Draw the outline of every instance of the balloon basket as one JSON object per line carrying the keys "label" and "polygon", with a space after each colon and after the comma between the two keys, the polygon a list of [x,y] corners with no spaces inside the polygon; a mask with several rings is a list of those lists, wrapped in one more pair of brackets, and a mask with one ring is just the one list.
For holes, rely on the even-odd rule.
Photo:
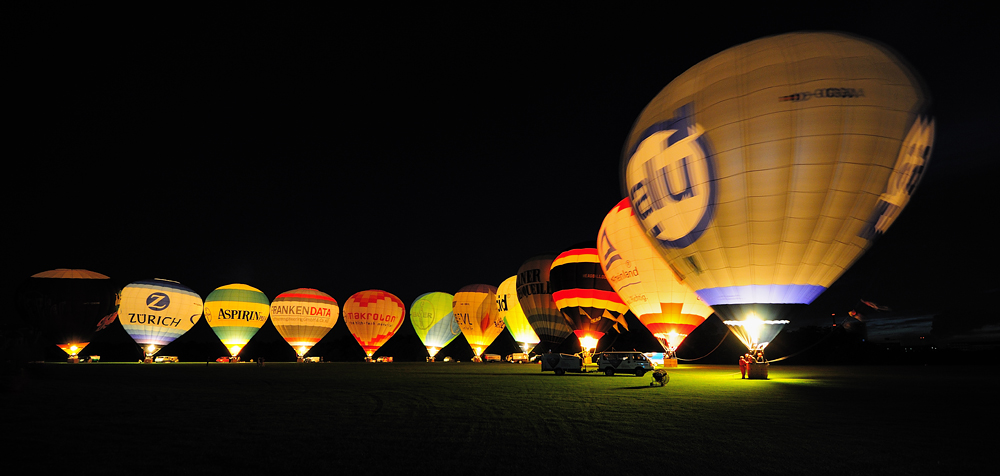
{"label": "balloon basket", "polygon": [[751,362],[749,366],[747,373],[747,377],[750,379],[768,379],[768,363],[763,363]]}
{"label": "balloon basket", "polygon": [[674,368],[678,367],[678,359],[674,358],[670,359],[669,358],[665,358],[664,357],[662,367]]}
{"label": "balloon basket", "polygon": [[69,356],[67,359],[67,363],[74,364],[76,364],[80,362],[80,360],[78,356]]}

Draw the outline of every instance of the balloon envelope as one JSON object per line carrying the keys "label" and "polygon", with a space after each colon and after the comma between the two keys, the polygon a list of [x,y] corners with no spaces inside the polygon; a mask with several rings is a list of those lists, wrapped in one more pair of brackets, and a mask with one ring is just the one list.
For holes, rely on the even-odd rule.
{"label": "balloon envelope", "polygon": [[405,308],[402,302],[393,294],[379,290],[366,290],[354,294],[344,303],[344,320],[352,334],[361,346],[369,359],[386,342],[393,336],[402,323],[405,316]]}
{"label": "balloon envelope", "polygon": [[455,293],[452,306],[454,315],[464,336],[472,348],[476,356],[480,356],[486,349],[504,329],[503,321],[496,313],[496,287],[484,284],[474,284],[465,286]]}
{"label": "balloon envelope", "polygon": [[697,64],[667,85],[641,113],[627,139],[622,160],[622,182],[640,223],[680,278],[722,317],[740,320],[752,314],[764,322],[783,314],[783,307],[809,304],[851,266],[891,224],[910,198],[928,162],[934,134],[934,122],[923,115],[926,95],[913,73],[887,49],[868,41],[838,33],[794,33],[760,39],[728,49]]}
{"label": "balloon envelope", "polygon": [[424,345],[430,357],[434,357],[436,353],[446,346],[462,333],[452,311],[452,303],[454,296],[448,293],[440,292],[429,292],[418,296],[411,305],[410,314],[410,319],[418,337]]}
{"label": "balloon envelope", "polygon": [[75,356],[88,345],[100,321],[112,317],[117,310],[119,296],[117,288],[108,276],[83,269],[56,269],[35,274],[23,282],[17,290],[16,307],[26,322],[40,330],[70,356]]}
{"label": "balloon envelope", "polygon": [[309,288],[299,288],[279,294],[270,305],[270,318],[277,331],[294,350],[300,359],[333,328],[339,317],[340,308],[336,300],[324,292]]}
{"label": "balloon envelope", "polygon": [[633,212],[629,198],[625,198],[614,207],[605,218],[599,231],[597,244],[601,267],[611,285],[633,313],[649,330],[669,354],[675,351],[685,338],[713,312],[709,306],[700,301],[692,290],[680,282],[670,267],[648,239]]}
{"label": "balloon envelope", "polygon": [[497,289],[497,294],[496,298],[498,315],[507,329],[524,352],[528,352],[541,341],[530,325],[518,300],[516,287],[517,275],[505,279]]}
{"label": "balloon envelope", "polygon": [[556,258],[557,254],[542,254],[527,259],[518,270],[516,285],[517,298],[527,320],[540,340],[539,347],[541,351],[552,351],[558,348],[573,331],[557,306],[553,298],[550,280],[550,272],[552,261]]}
{"label": "balloon envelope", "polygon": [[598,340],[614,326],[617,330],[617,324],[625,325],[624,313],[629,309],[612,287],[601,268],[599,257],[595,243],[588,242],[571,247],[560,254],[553,260],[550,274],[550,278],[555,302],[585,350],[595,349]]}
{"label": "balloon envelope", "polygon": [[204,305],[204,312],[207,322],[229,351],[232,356],[236,356],[268,319],[270,302],[264,293],[253,287],[243,284],[230,284],[216,289],[206,297]]}
{"label": "balloon envelope", "polygon": [[179,282],[162,279],[154,279],[134,282],[122,289],[119,311],[119,319],[125,330],[137,344],[144,347],[147,355],[153,355],[162,347],[169,344],[192,328],[202,318],[203,308],[203,301],[197,293]]}

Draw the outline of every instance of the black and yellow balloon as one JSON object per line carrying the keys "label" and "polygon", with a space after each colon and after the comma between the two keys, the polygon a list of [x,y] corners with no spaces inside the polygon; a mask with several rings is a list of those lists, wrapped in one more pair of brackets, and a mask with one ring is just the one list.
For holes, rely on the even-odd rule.
{"label": "black and yellow balloon", "polygon": [[646,234],[682,280],[722,317],[735,322],[750,319],[777,323],[787,306],[809,304],[847,270],[896,219],[918,184],[928,162],[934,135],[934,122],[927,114],[927,94],[913,72],[890,50],[871,41],[840,33],[808,32],[767,37],[730,48],[695,65],[669,83],[643,110],[628,136],[622,158],[622,185]]}

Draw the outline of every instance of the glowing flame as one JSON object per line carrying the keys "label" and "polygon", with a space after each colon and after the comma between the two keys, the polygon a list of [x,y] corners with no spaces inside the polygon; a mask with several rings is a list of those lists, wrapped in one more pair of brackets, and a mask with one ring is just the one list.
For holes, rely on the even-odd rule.
{"label": "glowing flame", "polygon": [[590,335],[583,335],[579,337],[580,343],[583,350],[591,351],[595,349],[599,339],[594,337]]}
{"label": "glowing flame", "polygon": [[429,356],[433,358],[442,349],[432,346],[426,346]]}
{"label": "glowing flame", "polygon": [[89,343],[76,343],[58,344],[57,347],[58,347],[71,357],[77,356]]}
{"label": "glowing flame", "polygon": [[243,346],[242,345],[232,344],[228,349],[231,354],[231,356],[236,356],[241,350]]}
{"label": "glowing flame", "polygon": [[786,320],[761,320],[755,313],[750,313],[743,321],[728,320],[724,322],[746,347],[752,351],[763,350],[780,331],[783,326],[790,322]]}

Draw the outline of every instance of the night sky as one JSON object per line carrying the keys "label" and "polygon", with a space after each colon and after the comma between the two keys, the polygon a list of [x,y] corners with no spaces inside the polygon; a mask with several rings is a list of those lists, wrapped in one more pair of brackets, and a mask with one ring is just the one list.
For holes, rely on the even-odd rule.
{"label": "night sky", "polygon": [[298,11],[240,4],[223,11],[21,11],[13,13],[7,53],[7,186],[3,187],[7,244],[2,287],[9,294],[29,275],[54,268],[84,268],[107,275],[121,285],[148,278],[176,279],[205,297],[218,286],[245,282],[271,297],[299,286],[320,289],[343,303],[355,292],[375,288],[395,293],[407,306],[424,291],[450,292],[472,283],[499,285],[529,257],[595,238],[604,216],[620,199],[618,166],[626,135],[645,104],[681,72],[719,51],[763,36],[801,30],[834,30],[857,34],[891,46],[922,76],[931,91],[937,130],[934,153],[919,190],[892,229],[802,317],[802,322],[829,322],[830,313],[845,313],[862,298],[892,307],[897,315],[978,316],[972,328],[996,321],[997,265],[993,227],[998,206],[990,190],[997,174],[996,32],[984,11],[871,8],[857,3],[841,11],[840,4],[723,12],[706,8],[677,11],[666,6],[562,11],[502,7],[466,12],[440,8]]}

